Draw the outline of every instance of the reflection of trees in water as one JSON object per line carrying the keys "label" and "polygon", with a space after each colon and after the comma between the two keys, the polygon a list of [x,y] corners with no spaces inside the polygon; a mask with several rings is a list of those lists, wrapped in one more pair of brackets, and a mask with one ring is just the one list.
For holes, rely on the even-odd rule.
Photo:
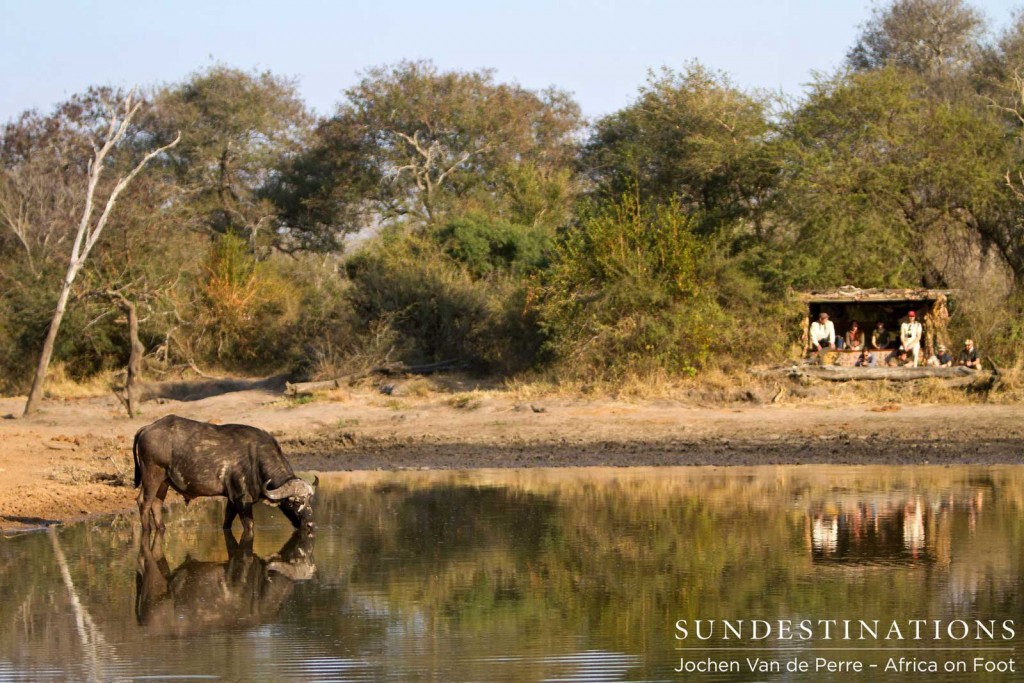
{"label": "reflection of trees in water", "polygon": [[[251,673],[263,667],[258,659],[239,657],[214,640],[190,638],[191,634],[221,629],[237,630],[257,622],[216,616],[216,609],[204,609],[199,594],[216,595],[219,607],[241,606],[249,596],[257,602],[251,614],[274,619],[275,594],[281,577],[302,578],[304,562],[296,564],[298,545],[287,543],[291,528],[268,529],[256,539],[256,547],[236,552],[226,545],[219,528],[224,509],[220,505],[193,505],[175,510],[161,550],[167,574],[149,572],[149,582],[144,578],[146,559],[137,546],[137,513],[104,520],[95,520],[0,542],[0,566],[7,570],[0,585],[0,652],[26,680],[126,680],[157,665],[183,676],[204,674],[230,660],[239,680],[253,680]],[[149,603],[136,604],[136,575],[152,588],[156,576],[168,587],[162,601],[158,593],[150,592]],[[173,626],[158,616],[163,609],[181,621]],[[63,562],[56,555],[49,536],[58,536]],[[247,592],[247,587],[257,586],[262,575],[263,587]],[[202,578],[219,574],[220,578],[212,583]],[[86,625],[88,639],[83,641],[81,624]],[[98,650],[91,644],[103,641],[106,645]],[[286,599],[289,591],[277,591]],[[177,636],[168,640],[160,634]],[[68,618],[78,612],[82,618]],[[273,654],[275,645],[265,648]]]}
{"label": "reflection of trees in water", "polygon": [[[663,640],[665,625],[683,618],[845,613],[905,619],[908,614],[942,614],[965,605],[952,588],[967,566],[985,566],[984,575],[1003,588],[986,596],[973,590],[971,609],[1007,609],[999,595],[1021,605],[1014,588],[1021,575],[1021,556],[1006,549],[1020,547],[1021,474],[1001,471],[983,487],[947,470],[915,471],[894,478],[892,469],[863,468],[856,473],[793,473],[800,468],[767,469],[756,474],[655,470],[642,474],[623,470],[597,475],[549,472],[496,474],[415,474],[400,477],[403,486],[380,489],[373,477],[321,502],[327,512],[349,518],[359,539],[349,581],[350,591],[386,595],[392,614],[414,613],[421,629],[424,619],[457,619],[459,624],[489,635],[528,622],[540,639],[568,630],[597,634],[605,645]],[[1006,559],[997,568],[972,550],[982,537]],[[811,561],[829,554],[860,558],[852,565],[834,561],[819,570]],[[988,503],[979,511],[977,492]]]}
{"label": "reflection of trees in water", "polygon": [[[48,669],[53,661],[69,663],[73,676],[88,680],[96,670],[97,656],[105,660],[116,654],[112,648],[104,647],[99,653],[91,645],[100,641],[115,642],[118,630],[105,621],[110,604],[119,602],[119,595],[108,595],[105,600],[95,600],[98,588],[109,590],[113,574],[108,565],[94,566],[88,559],[109,553],[110,548],[130,547],[132,540],[131,525],[122,520],[116,519],[102,534],[90,534],[86,524],[50,530],[44,534],[36,533],[0,540],[0,570],[4,579],[0,582],[0,651],[6,658],[32,668]],[[89,643],[84,643],[79,623],[87,625]],[[69,614],[75,614],[75,600],[80,619],[69,619]],[[130,607],[131,595],[129,591],[123,604]],[[45,644],[45,651],[36,650],[37,644]]]}

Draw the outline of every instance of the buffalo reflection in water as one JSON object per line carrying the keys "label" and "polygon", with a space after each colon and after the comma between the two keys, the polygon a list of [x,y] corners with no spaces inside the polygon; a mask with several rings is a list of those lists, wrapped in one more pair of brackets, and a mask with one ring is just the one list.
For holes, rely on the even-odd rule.
{"label": "buffalo reflection in water", "polygon": [[235,627],[255,626],[276,615],[291,594],[295,583],[312,578],[315,573],[313,558],[313,536],[298,529],[276,555],[264,559],[253,553],[251,536],[238,543],[229,529],[224,535],[229,560],[225,562],[200,561],[188,558],[174,570],[170,570],[163,552],[162,533],[153,540],[144,535],[141,542],[136,574],[136,614],[139,625],[153,634],[183,636]]}

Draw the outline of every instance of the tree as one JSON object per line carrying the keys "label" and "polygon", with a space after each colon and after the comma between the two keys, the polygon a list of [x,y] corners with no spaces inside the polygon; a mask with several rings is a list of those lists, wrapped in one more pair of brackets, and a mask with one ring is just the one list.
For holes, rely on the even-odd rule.
{"label": "tree", "polygon": [[[999,99],[1008,94],[1012,96],[1012,89],[1006,91],[1006,85],[1011,83],[1015,71],[1024,68],[1024,12],[1020,11],[1014,13],[1012,21],[994,41],[982,46],[972,65],[974,84],[977,90],[987,96]],[[1007,100],[1002,104],[1010,104]]]}
{"label": "tree", "polygon": [[313,120],[298,94],[294,83],[269,72],[251,73],[223,66],[196,73],[184,82],[164,87],[157,92],[152,112],[145,124],[162,142],[171,139],[178,130],[186,130],[187,134],[172,156],[172,168],[180,193],[175,205],[180,220],[184,225],[212,234],[232,234],[246,240],[254,251],[269,246],[295,247],[288,230],[281,230],[278,208],[268,195],[280,170],[302,149],[311,131]]}
{"label": "tree", "polygon": [[1013,154],[1004,160],[1003,180],[1012,200],[1009,204],[998,207],[1003,211],[995,211],[979,218],[978,229],[986,243],[994,246],[1002,258],[1012,271],[1017,289],[1024,288],[1024,157],[1021,153],[1019,143],[1024,141],[1024,65],[1010,73],[1004,82],[998,84],[1001,91],[997,96],[989,98],[995,110],[1004,115],[1005,124],[1019,144],[1009,147]]}
{"label": "tree", "polygon": [[712,72],[695,61],[679,74],[667,69],[651,75],[635,103],[599,121],[585,150],[584,167],[603,195],[614,199],[635,185],[646,202],[665,203],[675,197],[702,218],[701,232],[712,232],[740,221],[747,221],[760,236],[770,229],[765,217],[779,169],[768,144],[773,132],[768,119],[769,99],[740,91],[724,74]]}
{"label": "tree", "polygon": [[0,224],[7,229],[0,231],[0,252],[7,260],[20,262],[32,282],[40,279],[55,256],[74,235],[73,226],[87,182],[88,173],[84,161],[90,149],[84,130],[88,128],[97,101],[112,94],[108,91],[94,90],[60,105],[52,115],[44,116],[30,110],[4,126],[0,138]]}
{"label": "tree", "polygon": [[108,157],[127,136],[133,119],[143,104],[134,98],[134,93],[129,93],[117,108],[112,102],[107,105],[107,127],[97,144],[93,143],[93,153],[87,168],[87,182],[81,216],[72,246],[67,269],[42,349],[24,413],[29,415],[35,412],[42,396],[45,379],[61,322],[63,318],[74,281],[101,236],[119,196],[141,170],[154,158],[172,148],[180,141],[180,134],[169,142],[148,152],[133,167],[120,177],[109,191],[98,216],[94,215],[99,204],[96,194],[102,175],[109,162]]}
{"label": "tree", "polygon": [[923,75],[947,75],[962,70],[969,65],[978,52],[985,27],[984,18],[979,11],[962,0],[895,0],[887,6],[874,8],[871,18],[864,24],[860,39],[847,55],[847,63],[856,70],[868,70],[891,66],[909,69]]}
{"label": "tree", "polygon": [[376,223],[379,212],[379,190],[382,179],[379,169],[373,160],[372,140],[349,122],[336,117],[317,123],[308,146],[302,153],[290,158],[266,188],[266,194],[279,209],[281,224],[307,249],[327,252],[339,250],[342,237]]}
{"label": "tree", "polygon": [[979,225],[1001,202],[999,182],[1005,152],[1002,128],[992,114],[972,99],[951,102],[935,96],[926,77],[893,66],[869,72],[842,74],[818,82],[805,103],[787,121],[787,157],[783,209],[795,230],[794,247],[812,258],[800,284],[814,287],[856,282],[860,286],[947,286],[958,281],[980,249]]}
{"label": "tree", "polygon": [[104,296],[125,313],[128,332],[129,355],[126,370],[126,376],[123,393],[117,393],[118,397],[122,402],[130,417],[134,418],[139,412],[139,406],[141,399],[139,393],[139,382],[141,378],[143,357],[145,353],[145,347],[139,339],[139,317],[136,303],[130,299],[121,291],[112,289],[104,292]]}
{"label": "tree", "polygon": [[[337,188],[363,187],[372,193],[361,198],[378,221],[408,220],[418,225],[435,225],[466,209],[500,213],[509,209],[499,189],[524,168],[533,169],[537,182],[563,182],[557,171],[568,168],[575,156],[575,137],[582,123],[578,107],[566,93],[552,88],[538,93],[513,84],[496,83],[493,70],[440,72],[431,62],[403,62],[394,66],[369,69],[358,84],[347,91],[333,118],[322,125],[307,159],[319,162],[298,165],[306,172],[290,185],[312,189],[312,194],[293,198],[299,206],[311,198],[322,222],[331,222],[331,210],[346,210],[361,199]],[[361,183],[338,171],[354,170],[363,174]],[[308,177],[318,165],[322,172],[317,182]],[[364,155],[365,163],[354,159],[352,155]],[[564,196],[556,192],[553,200],[556,204]]]}

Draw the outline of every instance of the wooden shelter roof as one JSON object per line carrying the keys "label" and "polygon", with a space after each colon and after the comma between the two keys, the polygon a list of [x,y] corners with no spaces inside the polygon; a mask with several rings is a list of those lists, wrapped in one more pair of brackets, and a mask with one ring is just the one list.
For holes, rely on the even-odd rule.
{"label": "wooden shelter roof", "polygon": [[814,291],[801,293],[798,297],[806,303],[845,302],[862,302],[877,303],[911,301],[934,301],[940,298],[949,296],[954,290],[926,289],[889,289],[873,288],[863,289],[852,286],[843,286],[833,290]]}

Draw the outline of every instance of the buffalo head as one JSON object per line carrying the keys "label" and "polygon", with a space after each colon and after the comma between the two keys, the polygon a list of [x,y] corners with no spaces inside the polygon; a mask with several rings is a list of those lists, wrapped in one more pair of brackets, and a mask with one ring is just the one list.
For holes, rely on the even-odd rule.
{"label": "buffalo head", "polygon": [[296,529],[301,529],[305,531],[313,531],[313,516],[312,499],[319,484],[319,477],[314,477],[313,485],[302,479],[296,477],[275,488],[269,488],[269,481],[263,484],[262,495],[268,504],[278,506],[282,512],[291,522]]}

